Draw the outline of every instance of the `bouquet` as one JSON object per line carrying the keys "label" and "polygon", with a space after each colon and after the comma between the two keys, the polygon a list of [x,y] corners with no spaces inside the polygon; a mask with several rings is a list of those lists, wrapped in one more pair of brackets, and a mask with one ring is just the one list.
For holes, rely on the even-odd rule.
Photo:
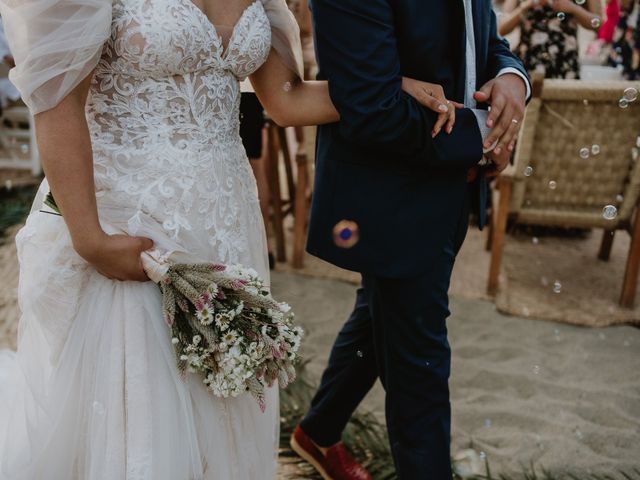
{"label": "bouquet", "polygon": [[[265,408],[264,395],[265,388],[273,386],[277,380],[280,387],[284,388],[296,379],[295,365],[299,359],[298,353],[303,333],[302,329],[293,323],[294,315],[288,305],[274,300],[255,270],[238,265],[230,266],[212,263],[184,264],[169,262],[172,253],[161,254],[158,250],[142,253],[143,266],[150,279],[159,285],[163,298],[162,308],[166,323],[170,327],[179,370],[183,373],[200,373],[204,383],[213,395],[224,398],[235,397],[247,391],[254,396],[263,412]],[[59,215],[60,211],[53,196],[50,192],[44,200],[44,205]]]}
{"label": "bouquet", "polygon": [[296,375],[295,366],[303,332],[299,326],[293,326],[294,315],[288,305],[274,300],[255,271],[239,265],[231,266],[212,263],[192,264],[171,264],[167,261],[168,255],[161,256],[156,250],[143,254],[143,265],[150,278],[159,285],[163,296],[163,313],[172,333],[172,340],[180,372],[201,373],[204,383],[215,396],[226,398],[249,392],[255,397],[261,409],[265,410],[264,391],[276,382],[283,388],[295,380]]}

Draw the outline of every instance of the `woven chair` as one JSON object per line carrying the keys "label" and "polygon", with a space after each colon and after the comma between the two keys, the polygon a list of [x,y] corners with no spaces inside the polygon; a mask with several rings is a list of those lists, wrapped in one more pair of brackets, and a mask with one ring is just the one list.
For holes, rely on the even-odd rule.
{"label": "woven chair", "polygon": [[[631,243],[620,302],[622,306],[631,308],[634,304],[640,258],[640,215],[637,215],[640,192],[640,164],[637,160],[640,143],[640,100],[628,104],[628,108],[621,108],[619,102],[628,87],[640,88],[640,84],[628,82],[593,82],[566,80],[545,80],[534,78],[534,96],[527,109],[515,155],[515,162],[496,182],[488,245],[492,252],[488,284],[489,295],[495,295],[499,286],[499,276],[509,217],[521,224],[583,228],[601,228],[605,230],[599,256],[603,260],[608,260],[616,230],[627,230],[631,236]],[[605,215],[604,210],[608,205],[617,208],[617,215]]]}

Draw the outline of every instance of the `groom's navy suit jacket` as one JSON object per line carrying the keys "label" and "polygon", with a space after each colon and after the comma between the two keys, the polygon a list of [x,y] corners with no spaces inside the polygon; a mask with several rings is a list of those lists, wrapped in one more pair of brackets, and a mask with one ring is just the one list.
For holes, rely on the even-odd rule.
{"label": "groom's navy suit jacket", "polygon": [[[465,90],[465,47],[466,41],[463,0],[312,0],[320,79],[328,79],[331,97],[341,116],[340,122],[319,127],[317,143],[316,179],[308,244],[308,252],[344,268],[390,278],[420,276],[451,244],[450,239],[465,228],[470,191],[466,178],[468,169],[478,163],[482,156],[482,141],[475,116],[469,109],[458,110],[455,128],[450,135],[443,131],[433,140],[430,133],[437,116],[401,90],[401,77],[405,76],[442,85],[448,98],[463,103]],[[473,0],[478,88],[507,66],[527,73],[496,30],[496,18],[489,0]],[[342,220],[352,220],[359,226],[360,241],[350,249],[339,248],[333,240],[333,227]]]}

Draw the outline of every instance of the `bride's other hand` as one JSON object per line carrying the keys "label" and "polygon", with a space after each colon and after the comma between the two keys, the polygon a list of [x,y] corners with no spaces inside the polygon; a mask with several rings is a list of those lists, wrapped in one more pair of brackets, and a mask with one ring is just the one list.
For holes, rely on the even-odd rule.
{"label": "bride's other hand", "polygon": [[456,116],[455,108],[463,108],[461,104],[447,100],[443,89],[440,85],[403,77],[402,84],[402,89],[424,106],[438,114],[438,118],[432,130],[432,138],[438,135],[444,126],[447,133],[451,133],[455,124]]}
{"label": "bride's other hand", "polygon": [[92,75],[88,75],[76,88],[55,107],[35,115],[36,132],[41,159],[51,190],[68,228],[74,247],[81,257],[91,264],[101,273],[110,278],[120,280],[147,281],[147,277],[143,270],[140,255],[144,251],[152,248],[154,242],[145,238],[116,235],[110,236],[103,231],[98,217],[93,168],[93,154],[90,136],[86,120],[85,107]]}
{"label": "bride's other hand", "polygon": [[97,234],[96,238],[81,244],[75,245],[76,251],[100,273],[110,279],[125,281],[138,281],[143,282],[149,280],[143,268],[141,258],[142,253],[153,248],[153,243],[149,238],[120,235],[109,235],[102,232]]}

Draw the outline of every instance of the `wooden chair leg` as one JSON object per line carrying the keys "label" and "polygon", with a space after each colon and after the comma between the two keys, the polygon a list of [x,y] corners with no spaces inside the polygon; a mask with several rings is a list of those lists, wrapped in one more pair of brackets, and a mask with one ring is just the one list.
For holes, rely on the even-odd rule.
{"label": "wooden chair leg", "polygon": [[286,262],[286,257],[285,240],[283,220],[283,211],[279,172],[279,151],[278,126],[271,124],[268,129],[268,163],[266,166],[269,185],[272,210],[273,225],[276,243],[276,257],[279,262]]}
{"label": "wooden chair leg", "polygon": [[628,256],[622,291],[620,302],[620,306],[627,308],[634,308],[638,278],[638,274],[640,269],[640,215],[637,210],[631,234],[631,243]]}
{"label": "wooden chair leg", "polygon": [[278,127],[278,134],[280,142],[280,148],[283,154],[286,175],[289,200],[292,204],[295,202],[296,192],[296,188],[293,176],[293,172],[291,155],[286,129]]}
{"label": "wooden chair leg", "polygon": [[493,235],[494,231],[493,224],[494,213],[495,208],[492,208],[488,216],[488,221],[486,227],[487,231],[486,235],[485,250],[487,251],[491,251],[493,240]]}
{"label": "wooden chair leg", "polygon": [[299,269],[303,267],[305,246],[309,212],[309,202],[307,196],[308,186],[309,180],[307,154],[301,153],[296,156],[297,170],[297,194],[295,200],[294,223],[293,259],[292,263],[294,268]]}
{"label": "wooden chair leg", "polygon": [[615,236],[615,230],[604,230],[603,236],[598,256],[599,259],[603,261],[609,261],[612,248]]}
{"label": "wooden chair leg", "polygon": [[493,238],[491,252],[491,260],[487,290],[489,295],[496,295],[499,285],[499,277],[501,266],[505,240],[510,201],[513,187],[511,179],[505,178],[499,179],[499,205],[493,215],[494,224],[492,228],[493,230]]}

